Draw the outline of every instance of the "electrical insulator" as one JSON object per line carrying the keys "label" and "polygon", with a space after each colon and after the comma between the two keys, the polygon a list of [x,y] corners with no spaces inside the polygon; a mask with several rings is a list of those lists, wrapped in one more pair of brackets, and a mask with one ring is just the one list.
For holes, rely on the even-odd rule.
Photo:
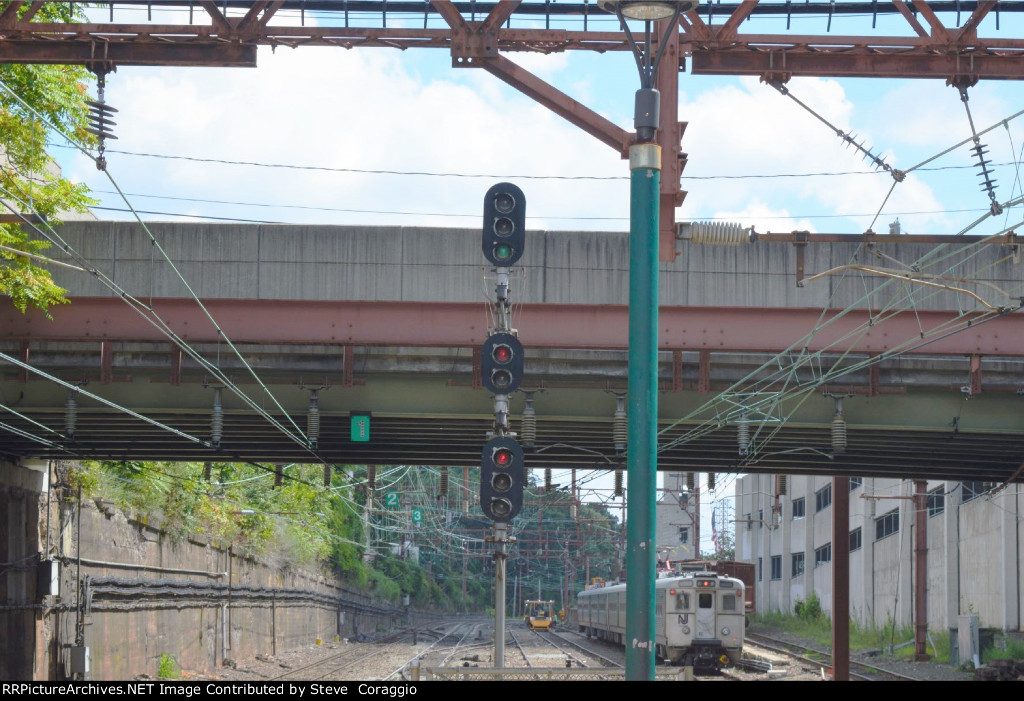
{"label": "electrical insulator", "polygon": [[686,479],[687,491],[691,493],[695,491],[696,487],[696,474],[693,472],[686,472]]}
{"label": "electrical insulator", "polygon": [[833,453],[840,454],[846,452],[847,442],[847,428],[845,418],[842,413],[837,413],[832,420],[831,429],[831,440]]}
{"label": "electrical insulator", "polygon": [[748,454],[750,439],[750,428],[748,416],[745,412],[737,424],[737,435],[738,451],[740,456],[745,456]]}
{"label": "electrical insulator", "polygon": [[725,222],[691,222],[679,224],[679,238],[689,239],[691,243],[698,244],[730,246],[736,246],[754,241],[756,237],[752,228],[743,228],[739,223]]}
{"label": "electrical insulator", "polygon": [[323,480],[323,487],[330,487],[332,479],[332,469],[330,465],[324,465]]}
{"label": "electrical insulator", "polygon": [[463,515],[468,516],[470,508],[470,499],[462,499],[462,511]]}
{"label": "electrical insulator", "polygon": [[613,415],[612,428],[612,434],[614,446],[617,455],[623,455],[627,451],[628,445],[628,419],[625,407],[625,395],[616,395],[617,405]]}
{"label": "electrical insulator", "polygon": [[68,438],[73,440],[76,428],[77,416],[77,389],[69,387],[67,399],[65,405],[65,434]]}
{"label": "electrical insulator", "polygon": [[574,502],[569,505],[569,518],[574,521],[578,519],[578,505]]}
{"label": "electrical insulator", "polygon": [[535,410],[533,404],[532,392],[526,392],[525,404],[522,415],[520,438],[520,443],[524,450],[531,450],[536,446],[537,426],[537,419]]}
{"label": "electrical insulator", "polygon": [[84,130],[98,137],[98,156],[96,160],[96,167],[100,170],[106,170],[105,147],[106,139],[117,139],[110,127],[117,125],[111,118],[112,114],[119,111],[105,103],[105,72],[97,72],[97,101],[86,100],[85,102],[88,107],[87,119],[89,124]]}
{"label": "electrical insulator", "polygon": [[707,478],[707,486],[709,491],[714,491],[715,487],[715,479],[716,475],[712,472],[709,472]]}
{"label": "electrical insulator", "polygon": [[376,465],[367,465],[367,487],[371,490],[375,489]]}
{"label": "electrical insulator", "polygon": [[220,449],[223,431],[223,419],[222,392],[222,388],[214,387],[214,402],[211,417],[211,446],[216,450]]}
{"label": "electrical insulator", "polygon": [[211,480],[212,472],[212,463],[208,462],[204,462],[203,472],[203,476],[204,480],[208,482]]}
{"label": "electrical insulator", "polygon": [[443,497],[448,495],[449,487],[449,472],[448,467],[441,467],[438,488],[438,496]]}
{"label": "electrical insulator", "polygon": [[622,497],[624,493],[623,484],[623,469],[616,469],[614,475],[614,497]]}
{"label": "electrical insulator", "polygon": [[551,468],[545,468],[544,473],[544,485],[545,493],[552,491],[552,472]]}
{"label": "electrical insulator", "polygon": [[847,442],[847,429],[842,404],[842,397],[833,397],[835,401],[835,412],[831,427],[831,441],[832,449],[834,454],[840,454],[846,452]]}
{"label": "electrical insulator", "polygon": [[779,474],[775,476],[776,486],[776,495],[781,496],[785,496],[787,493],[787,476],[785,475]]}
{"label": "electrical insulator", "polygon": [[314,389],[310,391],[310,403],[307,416],[307,437],[310,448],[317,450],[320,432],[320,411],[318,405],[318,390]]}

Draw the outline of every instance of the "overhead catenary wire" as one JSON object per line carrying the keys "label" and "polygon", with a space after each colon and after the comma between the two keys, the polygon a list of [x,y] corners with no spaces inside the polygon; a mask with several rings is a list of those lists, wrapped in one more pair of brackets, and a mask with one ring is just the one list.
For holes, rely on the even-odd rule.
{"label": "overhead catenary wire", "polygon": [[[217,332],[218,336],[222,338],[273,404],[278,408],[295,430],[294,435],[274,419],[226,376],[200,356],[186,343],[175,334],[176,343],[192,357],[202,362],[228,386],[234,393],[276,427],[296,442],[308,447],[308,441],[300,428],[232,342],[163,248],[159,241],[137,214],[136,219],[161,255],[177,276]],[[33,115],[49,128],[60,135],[91,159],[97,160],[86,148],[78,144],[58,127],[48,121],[35,109],[14,92],[4,81],[0,80],[0,87],[9,94]],[[103,172],[128,206],[133,207],[118,184],[105,167]],[[155,318],[160,318],[152,309],[144,306],[137,300],[132,300],[137,304],[136,311],[144,309]],[[118,290],[122,298],[127,301],[128,295],[122,290]],[[161,320],[166,332],[170,332],[170,328]],[[92,273],[98,276],[98,271],[93,267]],[[65,251],[69,248],[65,241],[64,245]],[[33,225],[38,232],[43,232]],[[53,229],[47,225],[54,234]]]}
{"label": "overhead catenary wire", "polygon": [[[148,305],[129,294],[114,281],[89,263],[85,258],[81,256],[48,225],[49,232],[42,230],[23,216],[23,223],[29,226],[42,236],[59,247],[87,267],[87,271],[103,284],[116,293],[125,302],[151,324],[158,329],[194,360],[212,374],[258,413],[298,443],[305,445],[305,439],[294,436],[282,426],[234,383],[215,365],[204,357],[170,328],[168,324]],[[17,196],[0,186],[0,192],[15,202],[21,202]],[[8,200],[3,200],[10,211],[19,214]]]}

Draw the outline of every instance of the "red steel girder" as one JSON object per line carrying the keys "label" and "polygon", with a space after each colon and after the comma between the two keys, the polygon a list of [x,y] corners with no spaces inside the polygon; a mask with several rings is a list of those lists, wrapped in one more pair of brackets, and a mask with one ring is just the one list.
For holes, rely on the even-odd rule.
{"label": "red steel girder", "polygon": [[[811,308],[664,307],[660,309],[659,349],[777,353],[790,347],[816,327],[823,326],[806,344],[807,350],[880,354],[899,347],[909,354],[1024,356],[1024,313],[1010,313],[978,323],[978,317],[962,317],[963,327],[972,319],[972,325],[952,334],[955,312],[917,310],[898,314],[869,326],[867,311],[827,312]],[[487,326],[478,303],[346,301],[240,300],[219,299],[203,302],[233,343],[382,346],[475,347],[487,337]],[[35,309],[22,314],[10,305],[0,305],[0,341],[23,342],[59,341],[167,342],[168,338],[124,303],[116,298],[76,297],[72,304],[51,308],[52,322]],[[516,325],[533,348],[622,350],[628,348],[628,307],[624,305],[524,304]],[[153,307],[163,320],[189,344],[224,341],[194,301],[176,298],[154,300]]]}

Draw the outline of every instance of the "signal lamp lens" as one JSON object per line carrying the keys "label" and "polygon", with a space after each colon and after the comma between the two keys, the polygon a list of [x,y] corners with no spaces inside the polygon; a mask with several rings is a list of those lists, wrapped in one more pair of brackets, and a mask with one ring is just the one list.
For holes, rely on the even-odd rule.
{"label": "signal lamp lens", "polygon": [[502,448],[495,451],[492,458],[495,465],[502,467],[507,467],[511,465],[513,461],[513,455],[511,450],[504,448]]}
{"label": "signal lamp lens", "polygon": [[495,473],[492,478],[492,487],[499,492],[508,492],[512,485],[512,479],[510,475],[506,473]]}
{"label": "signal lamp lens", "polygon": [[511,259],[513,252],[512,247],[506,244],[501,244],[494,247],[493,252],[494,257],[496,260],[503,261]]}
{"label": "signal lamp lens", "polygon": [[495,220],[493,228],[496,235],[503,238],[510,236],[515,231],[515,226],[512,220],[506,217],[500,217]]}
{"label": "signal lamp lens", "polygon": [[512,360],[513,356],[513,350],[507,345],[502,344],[494,347],[492,354],[493,359],[497,362],[502,364],[506,364]]}
{"label": "signal lamp lens", "polygon": [[497,370],[492,373],[491,377],[491,381],[494,387],[498,389],[502,389],[510,387],[512,383],[512,374],[506,370]]}
{"label": "signal lamp lens", "polygon": [[496,194],[494,201],[494,207],[499,213],[506,214],[512,211],[515,205],[515,199],[513,195],[507,192],[500,192]]}
{"label": "signal lamp lens", "polygon": [[494,516],[498,518],[506,518],[511,512],[512,507],[510,502],[506,499],[495,499],[491,501],[491,511]]}

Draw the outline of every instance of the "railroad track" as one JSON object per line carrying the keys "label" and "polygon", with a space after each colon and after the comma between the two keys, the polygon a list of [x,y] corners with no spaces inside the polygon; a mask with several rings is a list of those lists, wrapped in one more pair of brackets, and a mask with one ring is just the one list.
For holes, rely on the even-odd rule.
{"label": "railroad track", "polygon": [[[382,682],[402,677],[404,673],[415,660],[421,665],[431,657],[440,657],[440,666],[445,666],[457,655],[470,649],[485,648],[486,643],[476,643],[466,644],[467,639],[479,630],[482,624],[478,622],[468,622],[458,624],[449,631],[440,636],[436,641],[423,650],[418,650],[414,656],[405,660],[388,674],[382,677]],[[450,641],[455,638],[454,643]]]}
{"label": "railroad track", "polygon": [[[830,677],[831,669],[831,654],[827,651],[780,640],[761,634],[752,634],[748,632],[746,640],[751,643],[776,653],[784,655],[805,665],[809,665],[820,670],[825,670],[825,675]],[[851,680],[864,681],[917,681],[914,678],[889,670],[850,659],[849,663]]]}
{"label": "railroad track", "polygon": [[[557,640],[567,647],[579,652],[590,657],[599,662],[600,666],[620,668],[624,666],[620,661],[612,659],[567,637],[567,634],[552,631],[548,634],[554,637],[549,642],[562,650],[574,660],[578,660],[576,656],[556,644],[553,640]],[[579,659],[580,666],[585,667],[590,666],[585,662]]]}
{"label": "railroad track", "polygon": [[339,653],[298,668],[294,668],[283,674],[270,679],[270,681],[294,680],[313,681],[320,681],[339,676],[349,669],[381,653],[380,645],[387,646],[407,637],[411,634],[406,631],[401,631],[385,638],[374,644],[361,644],[348,647]]}

